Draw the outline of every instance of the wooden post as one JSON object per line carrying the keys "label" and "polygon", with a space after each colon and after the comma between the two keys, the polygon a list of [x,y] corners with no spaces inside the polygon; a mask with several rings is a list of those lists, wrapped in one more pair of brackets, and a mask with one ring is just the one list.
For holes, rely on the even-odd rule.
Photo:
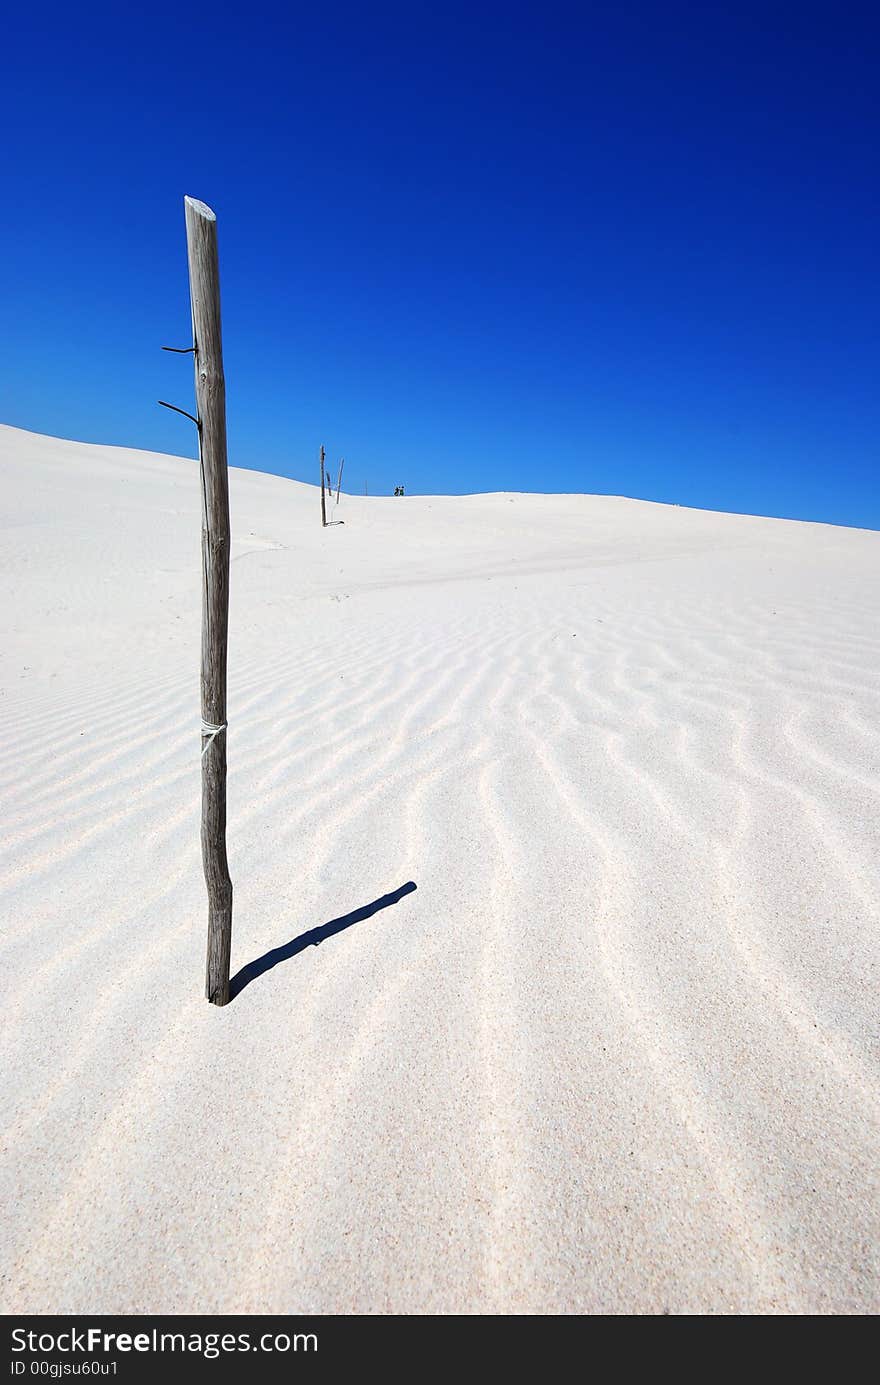
{"label": "wooden post", "polygon": [[321,502],[322,526],[326,527],[327,522],[326,517],[325,478],[325,469],[324,465],[325,457],[325,450],[323,445],[321,445],[320,452],[321,478]]}
{"label": "wooden post", "polygon": [[344,458],[341,458],[339,464],[336,494],[336,505],[338,506],[339,502],[341,483],[342,474],[344,466]]}
{"label": "wooden post", "polygon": [[227,765],[226,704],[230,545],[230,534],[224,374],[223,370],[216,216],[202,201],[184,198],[190,286],[203,506],[202,525],[203,585],[201,671],[202,753],[201,845],[209,905],[206,978],[206,996],[211,1003],[224,1006],[229,1000],[229,986],[233,892],[226,852],[226,785]]}

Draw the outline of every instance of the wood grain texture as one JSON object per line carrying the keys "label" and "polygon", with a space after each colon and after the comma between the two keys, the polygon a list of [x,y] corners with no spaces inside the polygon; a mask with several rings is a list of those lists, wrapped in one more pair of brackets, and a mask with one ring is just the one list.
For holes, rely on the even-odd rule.
{"label": "wood grain texture", "polygon": [[[204,722],[217,726],[226,724],[230,535],[224,370],[223,372],[216,216],[204,203],[185,197],[185,212],[190,286],[203,506],[202,535],[203,581],[201,666],[201,709]],[[229,1001],[229,985],[233,889],[228,867],[226,841],[227,732],[203,738],[201,844],[209,908],[205,995],[213,1004],[224,1005]]]}

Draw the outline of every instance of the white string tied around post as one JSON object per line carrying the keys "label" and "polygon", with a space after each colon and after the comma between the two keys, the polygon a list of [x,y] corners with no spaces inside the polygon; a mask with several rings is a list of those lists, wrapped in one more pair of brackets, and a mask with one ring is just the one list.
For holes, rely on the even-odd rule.
{"label": "white string tied around post", "polygon": [[202,719],[201,726],[201,735],[209,738],[203,747],[201,753],[203,759],[214,740],[219,734],[227,729],[227,723],[223,723],[219,725],[215,725]]}

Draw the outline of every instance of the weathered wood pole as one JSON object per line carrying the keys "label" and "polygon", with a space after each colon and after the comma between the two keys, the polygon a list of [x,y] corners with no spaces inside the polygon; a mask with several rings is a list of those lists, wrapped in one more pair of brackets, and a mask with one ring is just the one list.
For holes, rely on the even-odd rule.
{"label": "weathered wood pole", "polygon": [[325,459],[325,453],[324,446],[321,444],[320,453],[321,475],[321,502],[322,526],[326,527],[327,522],[326,517],[325,476],[325,469],[324,465]]}
{"label": "weathered wood pole", "polygon": [[344,457],[340,459],[338,473],[336,493],[336,504],[338,507],[340,495],[341,481],[344,464]]}
{"label": "weathered wood pole", "polygon": [[230,538],[224,373],[223,369],[216,216],[203,202],[186,196],[185,207],[203,503],[202,528],[203,584],[201,670],[202,752],[202,794],[201,837],[203,865],[209,903],[206,976],[206,996],[211,1003],[224,1006],[229,1000],[229,987],[233,890],[228,868],[225,836],[227,756],[226,716]]}

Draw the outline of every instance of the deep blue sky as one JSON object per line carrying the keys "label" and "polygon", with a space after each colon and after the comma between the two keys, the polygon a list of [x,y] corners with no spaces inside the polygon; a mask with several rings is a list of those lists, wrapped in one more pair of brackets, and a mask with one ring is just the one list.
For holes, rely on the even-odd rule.
{"label": "deep blue sky", "polygon": [[212,204],[219,220],[231,463],[315,480],[317,444],[345,457],[350,489],[456,492],[497,489],[608,492],[709,507],[880,527],[878,368],[880,201],[878,193],[880,19],[875,6],[789,4],[432,4],[35,6],[6,10],[0,92],[3,213],[0,219],[0,421],[55,435],[195,455],[191,424],[155,406],[160,396],[192,409],[191,362],[158,349],[190,341],[182,198],[187,192]]}

